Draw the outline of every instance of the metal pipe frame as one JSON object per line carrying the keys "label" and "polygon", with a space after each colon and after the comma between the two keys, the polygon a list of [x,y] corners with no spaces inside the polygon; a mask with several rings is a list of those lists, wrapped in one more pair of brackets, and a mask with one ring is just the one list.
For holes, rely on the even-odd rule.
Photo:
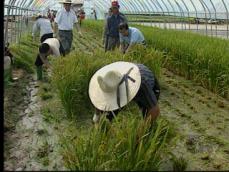
{"label": "metal pipe frame", "polygon": [[189,10],[185,2],[183,1],[185,0],[181,0],[181,1],[184,5],[186,9],[188,14],[188,19],[189,29],[190,31],[190,23],[189,18],[190,20],[190,15]]}
{"label": "metal pipe frame", "polygon": [[[156,0],[155,0],[162,12],[163,16],[163,18],[165,17],[163,8],[162,7],[160,3]],[[163,20],[164,30],[166,28],[165,21],[165,19],[163,19]]]}
{"label": "metal pipe frame", "polygon": [[8,5],[9,5],[8,9],[7,10],[7,15],[6,19],[5,32],[4,39],[5,37],[4,42],[4,47],[8,41],[8,26],[9,18],[11,9],[11,5],[12,7],[16,1],[17,0],[10,0]]}
{"label": "metal pipe frame", "polygon": [[[210,2],[214,10],[215,18],[216,22],[217,20],[216,12],[217,14],[217,12],[215,7],[212,1],[213,0],[210,0]],[[217,37],[217,24],[215,24],[215,31]]]}
{"label": "metal pipe frame", "polygon": [[[180,18],[182,29],[183,30],[184,30],[184,26],[183,28],[184,22],[182,18],[182,14],[184,19],[185,18],[183,9],[182,8],[178,2],[176,1],[178,0],[175,0],[176,6],[177,4],[179,11],[180,9],[181,18]],[[185,31],[186,29],[186,24],[185,26]]]}
{"label": "metal pipe frame", "polygon": [[[189,31],[194,29],[191,26],[191,22],[189,19],[188,23],[184,20],[187,16],[188,18],[195,16],[197,20],[199,18],[205,19],[205,34],[213,36],[220,36],[219,32],[220,28],[218,27],[217,23],[213,27],[213,23],[209,23],[207,19],[213,19],[217,22],[219,20],[217,15],[222,15],[222,19],[226,22],[226,30],[221,29],[221,31],[226,31],[226,37],[229,38],[229,20],[228,3],[224,0],[220,0],[221,4],[226,11],[217,11],[217,7],[215,5],[213,0],[208,0],[208,4],[205,0],[199,0],[195,3],[194,0],[189,0],[189,4],[186,0],[122,0],[118,0],[121,6],[124,13],[129,13],[131,18],[142,16],[146,15],[151,18],[151,26],[153,26],[153,21],[154,15],[152,14],[157,14],[162,17],[163,21],[163,27],[160,21],[154,24],[162,28],[173,28],[177,29],[177,22],[171,27],[171,23],[166,19],[165,15],[172,16],[176,18],[180,17],[181,29],[186,30],[187,23]],[[8,4],[4,4],[4,8],[6,11],[6,20],[4,30],[4,43],[9,42],[16,42],[21,39],[21,35],[25,30],[23,28],[25,22],[23,16],[27,18],[32,14],[33,14],[37,11],[45,11],[49,8],[58,3],[58,1],[54,0],[9,0]],[[106,7],[109,8],[109,3],[111,3],[111,0],[95,0],[90,2],[92,3],[96,1],[95,5],[97,9],[101,12],[106,11]],[[200,31],[199,22],[196,22],[196,30]],[[14,18],[12,17],[16,16],[16,21],[9,23],[9,20]],[[203,9],[203,13],[200,12],[199,6]],[[194,7],[194,11],[188,6]],[[26,30],[30,30],[28,26]],[[211,29],[211,35],[209,32]],[[198,3],[198,6],[195,4]],[[144,21],[142,24],[144,25]]]}
{"label": "metal pipe frame", "polygon": [[222,0],[222,2],[225,8],[226,12],[227,28],[227,38],[229,38],[229,13],[226,5],[224,1],[225,0]]}
{"label": "metal pipe frame", "polygon": [[[190,0],[191,3],[194,8],[196,16],[196,21],[198,19],[198,15],[196,7],[194,3],[193,4],[193,0]],[[197,32],[199,28],[198,29],[199,22],[195,23],[197,24]]]}
{"label": "metal pipe frame", "polygon": [[[161,1],[167,10],[168,15],[170,16],[170,12],[167,6],[164,1],[165,0],[161,0]],[[169,21],[169,28],[171,28],[171,25]]]}
{"label": "metal pipe frame", "polygon": [[[150,0],[155,7],[158,12],[156,13],[160,14],[159,10],[157,6],[154,2],[154,0]],[[158,22],[159,26],[160,29],[160,22]]]}
{"label": "metal pipe frame", "polygon": [[208,31],[207,24],[207,14],[206,9],[202,1],[203,0],[199,0],[205,12],[205,20],[206,32],[205,32],[207,36],[208,32],[207,29]]}
{"label": "metal pipe frame", "polygon": [[151,1],[146,0],[146,2],[148,2],[149,7],[150,5],[150,10],[151,22],[151,26],[153,26],[153,15],[155,12],[154,8],[151,3]]}
{"label": "metal pipe frame", "polygon": [[[202,0],[202,1],[204,5],[208,11],[209,16],[210,20],[212,17],[211,16],[211,12],[209,8],[208,9],[208,5],[203,1],[205,0]],[[211,36],[213,36],[212,31],[212,24],[210,24],[211,30]]]}

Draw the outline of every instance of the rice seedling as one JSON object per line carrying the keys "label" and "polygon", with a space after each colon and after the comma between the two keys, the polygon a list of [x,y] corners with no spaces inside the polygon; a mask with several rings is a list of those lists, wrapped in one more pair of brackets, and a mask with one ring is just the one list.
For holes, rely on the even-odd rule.
{"label": "rice seedling", "polygon": [[33,43],[32,38],[31,36],[27,34],[28,35],[23,35],[21,40],[20,44],[14,44],[10,45],[10,50],[14,56],[15,57],[15,61],[14,66],[15,67],[21,68],[26,70],[27,72],[32,73],[34,72],[34,63],[37,53],[38,52],[33,50],[38,48],[38,44],[37,43]]}
{"label": "rice seedling", "polygon": [[126,111],[119,114],[113,123],[110,123],[106,118],[102,118],[97,128],[91,127],[90,131],[84,135],[80,134],[70,143],[63,137],[62,144],[62,151],[66,167],[71,170],[90,170],[88,171],[103,170],[158,170],[161,160],[161,152],[163,152],[163,148],[167,140],[167,136],[169,129],[168,123],[162,119],[158,119],[156,123],[150,124],[150,123],[139,119],[136,113]]}
{"label": "rice seedling", "polygon": [[[133,25],[142,31],[149,47],[153,47],[163,52],[166,56],[164,63],[167,68],[180,75],[184,75],[187,79],[191,79],[199,83],[203,86],[220,95],[224,97],[228,97],[229,95],[228,91],[229,79],[229,41],[218,38],[212,38],[205,36],[189,32],[184,32],[172,30],[165,30],[158,28],[135,25]],[[91,21],[86,21],[84,27],[89,28],[89,27],[93,28],[94,33],[102,35],[103,23],[102,21],[97,22]]]}
{"label": "rice seedling", "polygon": [[89,99],[88,92],[88,87],[91,76],[100,68],[106,65],[116,61],[130,61],[136,63],[142,63],[149,67],[155,74],[156,76],[160,77],[160,70],[162,54],[152,49],[142,51],[143,47],[136,47],[134,51],[128,54],[123,55],[118,52],[112,52],[104,53],[103,51],[99,50],[90,55],[86,53],[72,51],[69,55],[64,58],[61,58],[53,62],[53,69],[52,80],[54,85],[59,91],[59,95],[63,105],[67,113],[69,118],[74,118],[77,116],[84,116],[93,113],[93,109]]}
{"label": "rice seedling", "polygon": [[175,155],[171,154],[172,155],[173,169],[175,171],[185,171],[187,167],[188,163],[187,161],[183,156],[177,157]]}

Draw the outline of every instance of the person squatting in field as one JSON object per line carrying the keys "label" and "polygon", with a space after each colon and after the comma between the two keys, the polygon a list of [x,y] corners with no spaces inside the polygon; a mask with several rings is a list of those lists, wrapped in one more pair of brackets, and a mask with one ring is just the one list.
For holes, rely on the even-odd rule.
{"label": "person squatting in field", "polygon": [[59,57],[61,55],[65,56],[65,52],[61,43],[57,38],[47,38],[39,47],[39,54],[38,54],[36,59],[35,64],[37,68],[37,80],[42,80],[43,78],[42,66],[44,65],[44,67],[50,67],[50,63],[49,63],[47,58],[49,55],[53,55],[57,57]]}
{"label": "person squatting in field", "polygon": [[126,53],[130,50],[132,46],[136,44],[140,44],[144,46],[146,46],[146,43],[144,37],[142,33],[139,29],[133,27],[129,27],[127,23],[120,23],[119,25],[120,41],[120,50],[122,53]]}
{"label": "person squatting in field", "polygon": [[110,121],[117,115],[120,110],[132,100],[137,103],[137,104],[142,111],[143,118],[151,121],[151,122],[155,120],[159,114],[160,110],[158,105],[158,101],[160,93],[160,87],[157,79],[151,70],[144,65],[121,61],[119,61],[105,66],[98,70],[92,77],[89,84],[89,96],[91,101],[95,108],[95,113],[93,117],[93,122],[95,123],[99,122],[100,117],[103,112]]}

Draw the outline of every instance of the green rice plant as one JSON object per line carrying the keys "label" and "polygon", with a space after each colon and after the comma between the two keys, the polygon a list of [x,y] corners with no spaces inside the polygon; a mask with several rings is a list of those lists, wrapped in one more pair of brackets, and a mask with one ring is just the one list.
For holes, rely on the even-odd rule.
{"label": "green rice plant", "polygon": [[172,156],[173,168],[174,171],[185,171],[187,167],[188,163],[186,159],[185,160],[183,156],[177,157],[171,153]]}
{"label": "green rice plant", "polygon": [[79,116],[81,117],[93,113],[93,108],[90,101],[88,94],[88,88],[90,80],[93,74],[99,69],[104,66],[113,62],[120,61],[129,61],[135,63],[142,63],[149,67],[155,74],[156,76],[160,77],[160,67],[163,55],[157,51],[150,49],[145,50],[141,47],[136,47],[136,51],[123,55],[118,52],[109,52],[105,53],[100,50],[95,51],[94,54],[90,54],[79,52],[72,51],[69,55],[58,59],[53,62],[53,69],[52,80],[54,85],[59,91],[60,98],[65,109],[67,113],[70,118]]}
{"label": "green rice plant", "polygon": [[25,69],[27,72],[32,73],[34,72],[34,64],[36,56],[38,52],[39,51],[33,51],[38,49],[38,44],[33,42],[32,40],[32,36],[28,35],[23,35],[19,44],[14,44],[10,45],[10,50],[15,58],[15,60],[14,67],[19,68]]}
{"label": "green rice plant", "polygon": [[[177,74],[185,76],[187,79],[191,79],[199,83],[204,87],[224,97],[228,97],[229,95],[229,53],[229,41],[218,38],[214,38],[185,31],[168,30],[152,27],[133,25],[138,28],[142,31],[146,40],[148,47],[155,48],[160,51],[167,55],[168,55],[165,62],[163,62],[169,70],[173,71]],[[103,27],[103,22],[101,21],[97,22],[93,21],[86,21],[84,26],[87,29],[93,28],[94,33],[98,35],[102,35]]]}
{"label": "green rice plant", "polygon": [[62,150],[64,162],[66,167],[71,170],[80,170],[78,171],[87,170],[91,171],[100,170],[122,170],[126,171],[133,170],[158,170],[161,162],[161,153],[163,152],[163,148],[167,140],[167,135],[169,128],[167,121],[159,118],[157,121],[151,124],[147,121],[138,118],[137,114],[129,111],[121,112],[119,114],[112,124],[103,117],[97,127],[91,127],[89,133],[79,134],[70,142],[66,141],[66,138],[62,137]]}

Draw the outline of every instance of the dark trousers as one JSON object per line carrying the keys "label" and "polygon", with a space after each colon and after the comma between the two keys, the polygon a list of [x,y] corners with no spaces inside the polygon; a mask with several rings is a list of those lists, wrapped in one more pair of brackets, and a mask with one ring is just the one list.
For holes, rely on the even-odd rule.
{"label": "dark trousers", "polygon": [[114,50],[117,46],[117,49],[120,45],[120,42],[119,37],[112,37],[108,36],[107,39],[107,44],[106,42],[107,46],[105,46],[105,52],[108,51]]}
{"label": "dark trousers", "polygon": [[66,54],[68,54],[70,52],[72,44],[73,38],[73,31],[71,30],[59,30],[59,34],[60,42],[61,42]]}
{"label": "dark trousers", "polygon": [[[35,63],[37,70],[37,80],[42,80],[43,76],[42,71],[42,67],[43,63],[41,59],[40,58],[39,54],[38,53]],[[50,34],[44,34],[40,39],[41,44],[43,42],[47,39],[49,38],[53,38],[53,33],[48,33]]]}
{"label": "dark trousers", "polygon": [[47,33],[49,34],[44,34],[40,39],[40,41],[41,43],[45,41],[45,40],[49,38],[53,38],[53,33]]}

